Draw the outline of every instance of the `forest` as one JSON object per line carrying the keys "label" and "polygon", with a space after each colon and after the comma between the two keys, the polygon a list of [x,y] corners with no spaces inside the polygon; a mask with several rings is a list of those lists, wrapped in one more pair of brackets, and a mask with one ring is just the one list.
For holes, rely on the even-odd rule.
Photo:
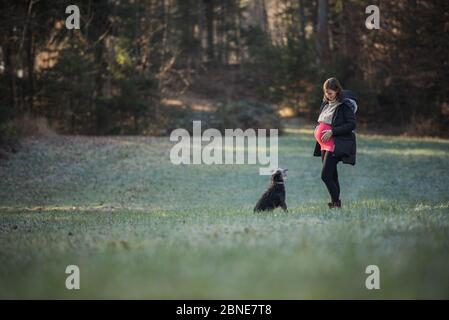
{"label": "forest", "polygon": [[[449,72],[447,56],[449,44],[449,1],[407,0],[370,2],[355,0],[161,0],[97,0],[93,1],[3,0],[0,5],[0,140],[4,143],[21,132],[44,123],[57,132],[64,134],[108,135],[127,134],[166,135],[176,127],[191,127],[192,120],[202,120],[205,127],[282,128],[281,115],[298,116],[311,122],[315,120],[322,97],[322,82],[332,76],[337,77],[345,88],[355,91],[359,97],[360,108],[357,115],[360,128],[401,128],[399,132],[412,135],[445,136],[449,122]],[[365,26],[368,5],[377,5],[380,15],[380,29],[369,29]],[[68,29],[66,7],[74,4],[79,7],[80,15],[80,29]]]}

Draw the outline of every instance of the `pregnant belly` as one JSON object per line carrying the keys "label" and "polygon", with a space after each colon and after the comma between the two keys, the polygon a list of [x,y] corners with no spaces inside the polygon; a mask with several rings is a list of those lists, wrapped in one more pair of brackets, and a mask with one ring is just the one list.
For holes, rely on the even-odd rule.
{"label": "pregnant belly", "polygon": [[314,135],[316,140],[320,145],[321,146],[321,150],[324,150],[333,152],[334,150],[334,142],[332,136],[327,142],[323,142],[321,138],[324,133],[323,131],[327,130],[331,130],[332,128],[329,124],[323,123],[321,122],[315,129]]}

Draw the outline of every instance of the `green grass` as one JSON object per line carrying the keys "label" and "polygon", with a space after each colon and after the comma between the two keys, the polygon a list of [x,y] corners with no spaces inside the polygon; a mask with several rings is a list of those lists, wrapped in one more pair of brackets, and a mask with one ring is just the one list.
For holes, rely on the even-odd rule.
{"label": "green grass", "polygon": [[[449,298],[449,141],[443,140],[358,135],[358,162],[355,167],[339,164],[343,209],[338,211],[327,210],[328,194],[320,178],[321,159],[312,157],[314,142],[311,130],[291,130],[279,140],[280,167],[290,168],[286,187],[289,214],[279,210],[272,213],[254,214],[251,209],[268,184],[268,176],[259,176],[257,165],[173,166],[169,160],[170,141],[166,138],[124,137],[57,137],[27,139],[23,150],[0,164],[0,298],[147,298],[170,299],[201,298],[289,299],[342,298]],[[81,290],[68,291],[65,287],[65,267],[71,264],[79,265],[81,272]],[[372,263],[380,267],[380,290],[367,290],[365,268]]]}

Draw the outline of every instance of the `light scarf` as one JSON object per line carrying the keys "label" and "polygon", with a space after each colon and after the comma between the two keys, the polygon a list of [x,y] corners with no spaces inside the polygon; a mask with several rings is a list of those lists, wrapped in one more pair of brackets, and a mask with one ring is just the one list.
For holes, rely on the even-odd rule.
{"label": "light scarf", "polygon": [[334,113],[336,109],[341,103],[336,99],[332,100],[334,101],[329,101],[323,108],[323,109],[320,114],[318,120],[318,122],[323,122],[329,124],[329,125],[332,124],[332,120]]}

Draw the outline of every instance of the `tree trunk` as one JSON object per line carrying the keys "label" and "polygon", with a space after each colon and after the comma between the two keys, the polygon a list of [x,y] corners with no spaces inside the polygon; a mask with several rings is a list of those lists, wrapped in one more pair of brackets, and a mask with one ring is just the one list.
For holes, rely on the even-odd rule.
{"label": "tree trunk", "polygon": [[240,64],[242,58],[241,37],[242,18],[241,13],[239,1],[235,1],[236,13],[235,37],[236,39],[236,63]]}
{"label": "tree trunk", "polygon": [[318,5],[318,35],[316,45],[317,57],[317,61],[318,65],[328,65],[330,58],[330,54],[328,28],[328,0],[319,0]]}
{"label": "tree trunk", "polygon": [[10,88],[9,93],[7,100],[9,105],[13,110],[17,112],[18,104],[17,98],[17,94],[16,75],[14,62],[13,57],[14,56],[13,49],[13,45],[11,41],[13,34],[13,30],[11,26],[8,31],[7,40],[6,38],[5,43],[2,47],[2,51],[4,54],[4,72],[6,79],[7,86]]}
{"label": "tree trunk", "polygon": [[206,21],[207,35],[207,53],[208,61],[212,63],[215,59],[214,40],[214,0],[204,0],[205,6]]}
{"label": "tree trunk", "polygon": [[260,0],[261,7],[262,11],[262,22],[264,31],[267,36],[270,40],[270,44],[271,43],[270,28],[269,30],[268,17],[266,7],[265,0]]}
{"label": "tree trunk", "polygon": [[104,57],[105,47],[105,38],[109,29],[108,16],[109,15],[108,8],[108,0],[97,0],[91,2],[91,8],[93,17],[92,19],[92,23],[89,30],[89,47],[93,50],[94,56],[95,74],[94,78],[95,86],[93,97],[95,105],[95,126],[94,131],[96,134],[100,134],[104,133],[105,115],[101,107],[96,100],[103,95],[103,76],[107,68],[107,62]]}
{"label": "tree trunk", "polygon": [[32,113],[34,112],[33,107],[33,103],[35,92],[34,76],[35,56],[35,40],[33,32],[29,29],[28,33],[26,49],[27,57],[27,62],[28,84],[28,89],[27,91],[29,112]]}
{"label": "tree trunk", "polygon": [[305,43],[305,21],[304,4],[304,0],[299,0],[299,11],[300,29],[300,35],[301,45],[304,45]]}

